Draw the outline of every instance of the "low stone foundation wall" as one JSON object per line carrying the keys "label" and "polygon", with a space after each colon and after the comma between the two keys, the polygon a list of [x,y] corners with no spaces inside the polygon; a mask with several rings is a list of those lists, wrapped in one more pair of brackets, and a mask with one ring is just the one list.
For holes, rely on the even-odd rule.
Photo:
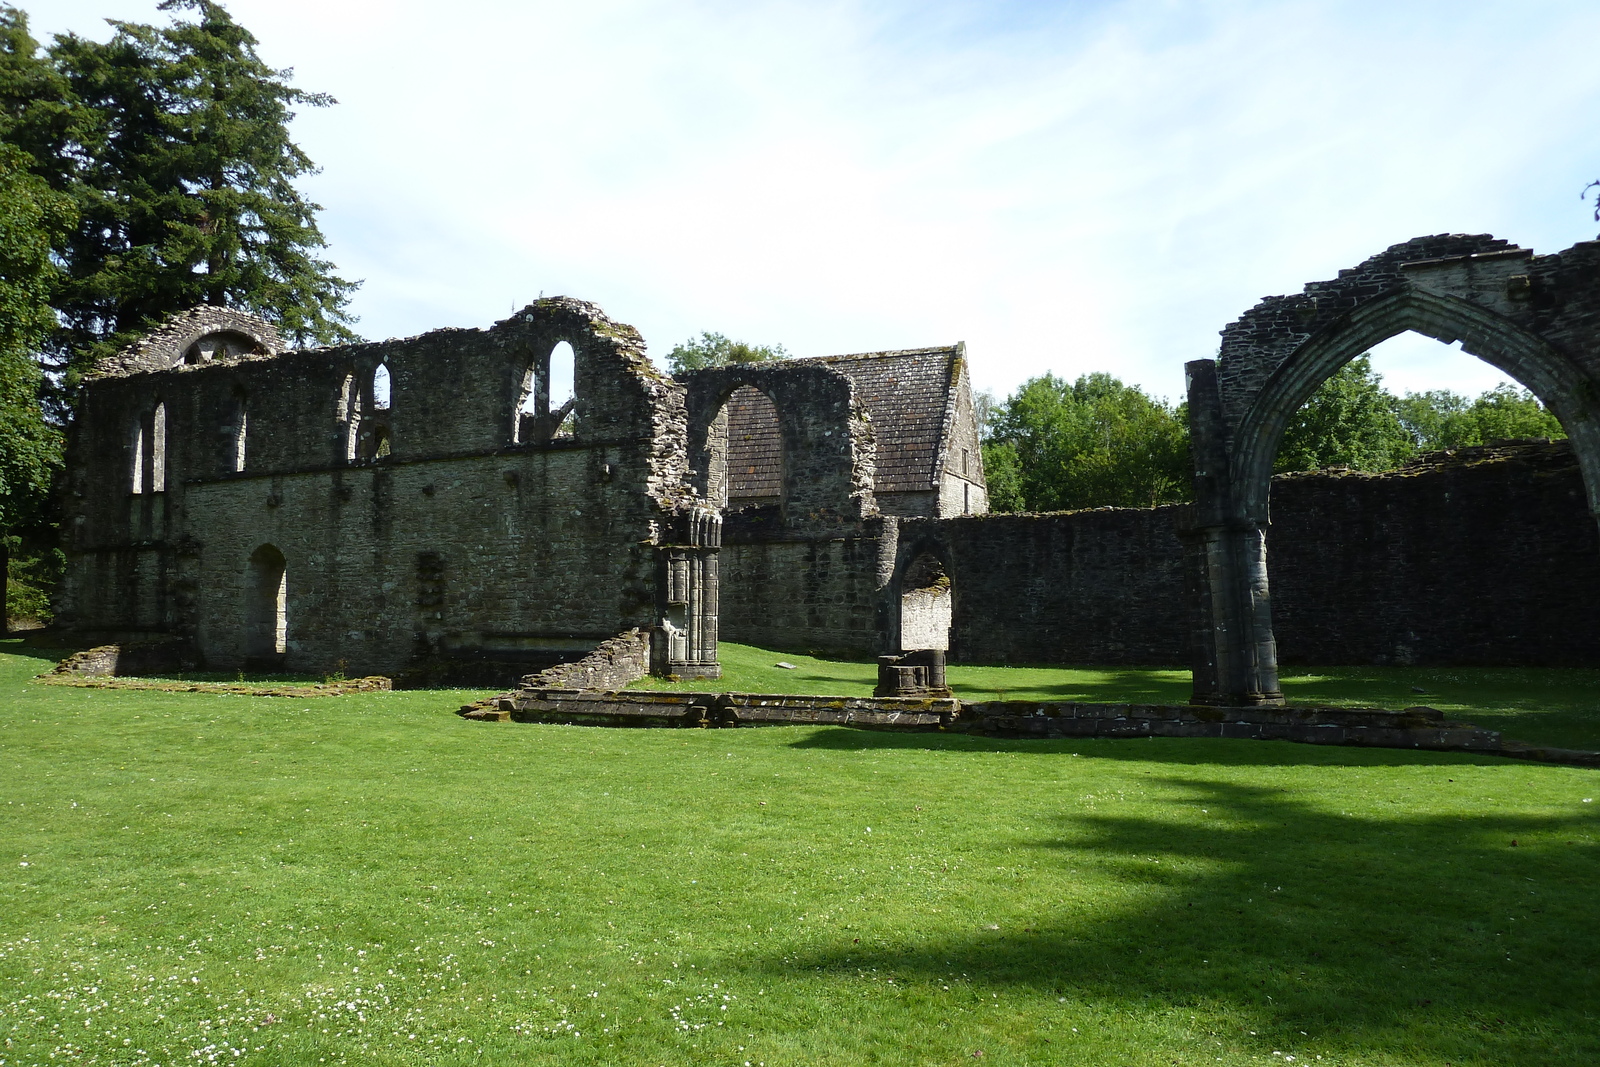
{"label": "low stone foundation wall", "polygon": [[1028,739],[1195,737],[1290,741],[1300,743],[1468,752],[1600,768],[1600,753],[1557,749],[1504,740],[1498,732],[1447,720],[1439,710],[1420,706],[1398,711],[1370,708],[1300,707],[1254,707],[1222,708],[1182,705],[998,702],[967,703],[952,699],[860,698],[728,693],[720,694],[634,691],[605,691],[530,687],[461,708],[459,714],[470,720],[613,726],[702,728],[765,725],[837,725],[873,729],[958,732],[983,736]]}
{"label": "low stone foundation wall", "polygon": [[646,676],[650,665],[650,634],[639,628],[634,628],[605,641],[580,659],[555,665],[523,678],[523,685],[534,688],[611,690],[620,689]]}
{"label": "low stone foundation wall", "polygon": [[196,670],[199,662],[188,643],[175,639],[171,640],[107,644],[73,653],[52,669],[54,674],[87,677],[117,677],[135,675],[147,675]]}

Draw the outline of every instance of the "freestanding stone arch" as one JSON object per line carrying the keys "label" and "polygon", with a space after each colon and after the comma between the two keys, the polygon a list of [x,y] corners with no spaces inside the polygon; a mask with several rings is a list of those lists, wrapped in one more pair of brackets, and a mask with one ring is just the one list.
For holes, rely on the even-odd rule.
{"label": "freestanding stone arch", "polygon": [[1300,294],[1267,298],[1225,329],[1219,358],[1185,364],[1196,502],[1185,535],[1194,574],[1193,635],[1194,703],[1228,705],[1281,704],[1269,595],[1266,534],[1272,466],[1284,431],[1295,411],[1341,366],[1383,340],[1409,330],[1451,343],[1503,370],[1535,393],[1566,428],[1582,471],[1591,510],[1600,521],[1600,242],[1584,242],[1558,254],[1543,257],[1487,235],[1438,235],[1400,243],[1331,280],[1311,283]]}

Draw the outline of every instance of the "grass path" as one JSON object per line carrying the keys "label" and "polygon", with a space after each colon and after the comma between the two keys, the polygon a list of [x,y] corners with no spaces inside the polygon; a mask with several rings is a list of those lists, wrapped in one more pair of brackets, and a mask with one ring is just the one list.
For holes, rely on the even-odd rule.
{"label": "grass path", "polygon": [[401,692],[306,700],[30,686],[44,660],[0,654],[0,1060],[12,1064],[716,1064],[720,1065],[1135,1064],[1551,1065],[1600,1062],[1600,777],[1591,771],[1466,756],[1206,740],[1020,742],[808,728],[719,731],[639,731],[463,723],[451,711],[474,693]]}

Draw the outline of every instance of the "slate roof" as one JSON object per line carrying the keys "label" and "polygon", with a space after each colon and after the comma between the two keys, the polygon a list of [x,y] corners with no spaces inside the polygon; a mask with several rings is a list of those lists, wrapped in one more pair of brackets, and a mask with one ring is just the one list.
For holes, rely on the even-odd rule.
{"label": "slate roof", "polygon": [[730,500],[777,499],[782,495],[781,470],[782,442],[776,407],[764,393],[750,386],[741,386],[730,395],[728,405],[728,494]]}
{"label": "slate roof", "polygon": [[842,355],[792,361],[796,363],[825,365],[843,372],[852,380],[856,397],[866,406],[873,423],[877,449],[876,492],[930,491],[938,488],[938,470],[948,418],[953,415],[953,389],[960,346],[953,346]]}
{"label": "slate roof", "polygon": [[[872,420],[876,442],[876,491],[881,493],[931,491],[938,489],[938,465],[954,408],[953,395],[960,345],[787,360],[784,365],[823,365],[841,371],[851,379],[856,397],[865,405]],[[729,426],[730,498],[777,497],[781,491],[778,465],[781,452],[775,410],[763,393],[743,386],[730,397]]]}

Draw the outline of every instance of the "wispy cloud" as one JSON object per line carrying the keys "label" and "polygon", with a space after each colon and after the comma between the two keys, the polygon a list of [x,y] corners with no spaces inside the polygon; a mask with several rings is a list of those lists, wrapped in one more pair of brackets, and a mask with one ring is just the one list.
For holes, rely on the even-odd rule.
{"label": "wispy cloud", "polygon": [[[786,3],[370,4],[301,0],[236,0],[229,9],[259,36],[268,61],[297,68],[297,83],[339,96],[340,107],[301,116],[295,134],[325,171],[310,184],[342,270],[368,279],[356,305],[372,337],[487,323],[543,292],[586,296],[642,330],[656,352],[706,328],[815,354],[966,339],[979,383],[1005,390],[1031,374],[1107,369],[1169,396],[1180,391],[1182,361],[1214,353],[1217,330],[1264,295],[1294,290],[1412,235],[1449,231],[1493,232],[1549,252],[1594,235],[1577,190],[1600,170],[1600,65],[1591,60],[1600,12],[1592,3],[1353,3],[1137,2],[1059,5]],[[156,19],[152,4],[54,0],[35,25],[94,33],[98,16]],[[1469,381],[1425,355],[1394,384],[1417,388]]]}

